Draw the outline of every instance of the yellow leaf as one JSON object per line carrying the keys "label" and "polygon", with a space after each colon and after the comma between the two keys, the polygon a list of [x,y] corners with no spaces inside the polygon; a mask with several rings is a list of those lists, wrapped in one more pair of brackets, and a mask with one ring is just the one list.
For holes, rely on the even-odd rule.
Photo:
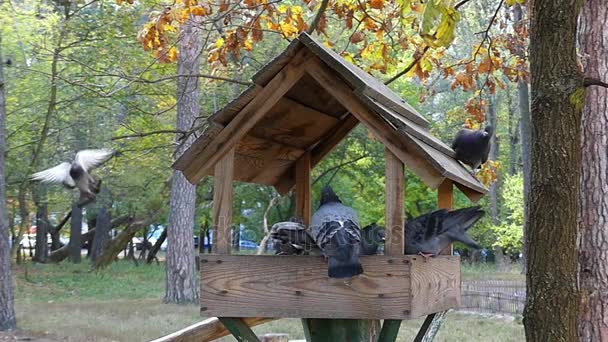
{"label": "yellow leaf", "polygon": [[170,61],[172,62],[176,61],[179,55],[179,52],[176,47],[171,47],[168,54]]}
{"label": "yellow leaf", "polygon": [[225,45],[225,41],[224,38],[220,37],[219,37],[217,41],[215,42],[215,46],[216,48],[220,48],[224,46]]}

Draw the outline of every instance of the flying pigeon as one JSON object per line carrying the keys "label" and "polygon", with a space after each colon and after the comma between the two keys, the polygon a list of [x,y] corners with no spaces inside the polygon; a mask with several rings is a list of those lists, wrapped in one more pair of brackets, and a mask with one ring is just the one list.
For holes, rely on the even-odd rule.
{"label": "flying pigeon", "polygon": [[361,250],[361,255],[374,255],[378,253],[379,246],[385,244],[385,229],[382,227],[374,223],[367,226],[362,229]]}
{"label": "flying pigeon", "polygon": [[331,278],[350,278],[364,272],[359,259],[361,236],[361,232],[357,213],[351,208],[342,204],[340,200],[331,187],[327,186],[322,191],[320,206],[318,210],[314,213],[312,220],[312,235],[317,244],[328,259],[328,276]]}
{"label": "flying pigeon", "polygon": [[34,181],[40,181],[46,183],[61,183],[67,188],[72,189],[77,188],[80,193],[80,198],[78,206],[81,207],[96,200],[96,195],[100,192],[101,180],[95,178],[89,173],[94,169],[98,167],[108,160],[114,155],[114,151],[107,149],[97,149],[93,150],[82,150],[76,153],[75,160],[71,162],[64,162],[52,168],[32,174],[30,178]]}
{"label": "flying pigeon", "polygon": [[474,172],[477,172],[481,165],[487,161],[489,155],[491,144],[491,138],[494,132],[493,126],[488,125],[482,130],[472,130],[464,128],[459,131],[452,142],[452,148],[456,154],[456,159],[470,166]]}
{"label": "flying pigeon", "polygon": [[406,227],[405,254],[421,254],[424,258],[437,255],[452,242],[459,241],[472,248],[479,249],[480,247],[477,243],[467,235],[467,231],[484,215],[484,211],[478,206],[451,211],[444,209],[438,210],[428,214],[423,215],[407,222]]}
{"label": "flying pigeon", "polygon": [[288,222],[279,222],[273,225],[271,229],[271,235],[276,255],[298,255],[302,254],[307,255],[321,255],[321,251],[310,234],[308,232],[303,224],[293,220]]}

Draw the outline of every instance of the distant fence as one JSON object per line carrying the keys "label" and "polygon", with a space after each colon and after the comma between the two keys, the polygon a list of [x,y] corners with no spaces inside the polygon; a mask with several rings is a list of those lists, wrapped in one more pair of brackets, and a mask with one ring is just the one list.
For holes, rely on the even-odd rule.
{"label": "distant fence", "polygon": [[524,282],[518,281],[486,280],[481,281],[463,281],[461,289],[461,309],[471,311],[491,313],[523,314],[526,296],[526,287]]}

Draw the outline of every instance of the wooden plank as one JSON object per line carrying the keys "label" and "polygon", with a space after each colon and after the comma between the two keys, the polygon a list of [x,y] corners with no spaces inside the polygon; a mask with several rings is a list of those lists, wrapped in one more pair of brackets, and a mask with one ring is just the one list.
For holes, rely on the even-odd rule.
{"label": "wooden plank", "polygon": [[193,144],[180,156],[179,156],[172,166],[172,168],[179,170],[183,170],[191,163],[192,159],[206,147],[221,131],[224,127],[221,125],[212,121],[208,121],[209,125],[203,132],[201,136],[197,138]]}
{"label": "wooden plank", "polygon": [[310,59],[310,53],[305,49],[301,49],[293,58],[267,85],[259,94],[242,109],[239,113],[209,144],[203,151],[192,158],[189,165],[183,170],[185,176],[193,183],[197,183],[205,174],[207,169],[216,164],[220,158],[242,138],[280,99],[300,78],[304,73],[305,69],[302,65]]}
{"label": "wooden plank", "polygon": [[304,75],[287,94],[287,97],[314,109],[320,112],[328,114],[336,118],[341,118],[346,111],[346,109],[334,98],[316,81],[309,75]]}
{"label": "wooden plank", "polygon": [[311,189],[311,156],[310,152],[306,152],[296,163],[296,194],[295,192],[296,200],[296,210],[295,214],[297,218],[302,219],[304,224],[307,226],[311,224],[312,211],[311,206],[312,202]]}
{"label": "wooden plank", "polygon": [[361,258],[364,273],[348,282],[338,279],[330,279],[327,275],[327,266],[322,257],[304,256],[201,255],[201,302],[203,314],[246,317],[342,318],[347,319],[401,319],[408,318],[411,310],[410,273],[410,261],[413,256],[369,256]]}
{"label": "wooden plank", "polygon": [[423,154],[427,160],[431,162],[438,171],[439,169],[443,176],[471,189],[473,191],[483,195],[487,193],[488,189],[476,179],[471,174],[465,167],[456,160],[443,154],[411,135],[406,133],[406,135],[413,144],[416,150]]}
{"label": "wooden plank", "polygon": [[[447,179],[438,187],[438,208],[452,210],[454,207],[454,205],[453,180]],[[440,254],[445,255],[453,255],[453,244],[448,245]]]}
{"label": "wooden plank", "polygon": [[364,103],[368,104],[373,110],[382,115],[394,124],[400,129],[408,133],[424,142],[446,155],[453,158],[455,157],[455,152],[447,145],[444,142],[437,138],[427,129],[400,115],[384,105],[367,96],[364,95],[360,97]]}
{"label": "wooden plank", "polygon": [[265,139],[279,142],[285,145],[296,147],[302,149],[307,149],[315,143],[338,123],[338,119],[297,103],[284,97],[251,129],[250,134]]}
{"label": "wooden plank", "polygon": [[[314,147],[311,152],[311,170],[326,157],[360,122],[353,115],[347,114],[345,118],[335,125],[333,129],[320,140],[319,144]],[[286,172],[275,185],[275,188],[282,194],[289,192],[295,183],[294,172]]]}
{"label": "wooden plank", "polygon": [[424,127],[429,127],[429,122],[412,107],[396,94],[387,86],[380,81],[356,66],[347,61],[339,55],[316,40],[306,33],[302,33],[297,39],[310,49],[330,67],[341,75],[350,84],[352,88],[364,91],[365,94],[383,103],[400,114],[409,118],[413,121]]}
{"label": "wooden plank", "polygon": [[293,40],[286,49],[277,56],[267,63],[258,71],[252,76],[252,81],[256,84],[266,86],[286,64],[288,64],[295,54],[302,49],[303,45],[297,40]]}
{"label": "wooden plank", "polygon": [[[151,341],[152,342],[189,342],[212,341],[225,336],[228,336],[230,333],[217,317],[213,317],[197,323],[170,334]],[[251,327],[266,323],[277,319],[275,318],[243,318],[246,324]]]}
{"label": "wooden plank", "polygon": [[236,175],[235,180],[251,183],[259,184],[274,185],[282,174],[287,170],[294,165],[295,161],[287,160],[277,160],[261,159],[240,154],[235,154],[235,170],[239,170],[238,174]]}
{"label": "wooden plank", "polygon": [[232,207],[233,189],[234,159],[234,149],[230,149],[215,166],[214,186],[213,209],[214,238],[213,246],[215,253],[224,254],[230,254],[231,238],[232,214],[233,206]]}
{"label": "wooden plank", "polygon": [[359,120],[355,117],[353,115],[347,114],[347,116],[336,125],[332,131],[330,131],[312,151],[311,162],[313,168],[319,163],[359,124]]}
{"label": "wooden plank", "polygon": [[404,226],[405,222],[404,217],[405,176],[404,163],[386,147],[385,152],[386,173],[385,176],[385,187],[386,197],[385,201],[386,209],[386,233],[385,254],[395,256],[404,255]]}
{"label": "wooden plank", "polygon": [[355,96],[350,88],[340,79],[333,75],[332,71],[316,58],[311,58],[307,67],[307,72],[314,78],[346,108],[354,116],[361,122],[366,125],[371,132],[404,163],[411,169],[427,184],[432,187],[436,187],[442,182],[444,177],[426,160],[417,153],[404,145],[404,138],[399,136],[397,132],[385,121],[372,111]]}
{"label": "wooden plank", "polygon": [[460,258],[456,256],[438,256],[427,260],[419,256],[412,256],[411,272],[412,317],[418,317],[438,312],[445,311],[451,308],[456,308],[460,306]]}
{"label": "wooden plank", "polygon": [[238,96],[232,100],[225,106],[221,109],[212,115],[209,119],[211,121],[226,126],[242,109],[245,106],[258,95],[263,88],[259,85],[253,84],[246,89]]}
{"label": "wooden plank", "polygon": [[[295,147],[289,146],[273,141],[249,135],[246,135],[243,139],[237,142],[235,148],[236,152],[240,154],[262,160],[279,160],[296,161],[304,154],[305,150]],[[238,174],[238,169],[235,174]]]}
{"label": "wooden plank", "polygon": [[219,319],[222,323],[230,332],[235,339],[240,342],[261,342],[258,338],[248,325],[246,324],[244,320],[240,318],[226,317],[220,317]]}

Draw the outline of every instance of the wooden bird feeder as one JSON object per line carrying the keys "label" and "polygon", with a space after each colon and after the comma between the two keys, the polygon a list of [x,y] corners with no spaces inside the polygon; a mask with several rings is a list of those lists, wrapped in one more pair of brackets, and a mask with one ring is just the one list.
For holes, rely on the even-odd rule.
{"label": "wooden bird feeder", "polygon": [[[404,320],[431,314],[460,306],[460,259],[451,254],[451,248],[443,255],[427,260],[417,255],[404,255],[404,230],[405,164],[429,186],[438,189],[439,207],[451,209],[453,205],[453,184],[474,202],[488,191],[455,159],[453,150],[429,132],[427,120],[385,85],[304,33],[291,43],[288,48],[253,77],[253,85],[209,119],[210,126],[173,165],[192,183],[197,183],[206,175],[214,175],[214,255],[201,255],[201,313],[205,316],[230,317],[292,317],[321,319]],[[274,186],[280,194],[285,194],[295,187],[296,215],[307,224],[311,221],[311,170],[360,123],[364,124],[375,137],[385,145],[386,171],[386,217],[387,237],[384,255],[362,257],[364,273],[349,282],[327,278],[327,266],[319,256],[268,256],[230,255],[233,180]]]}

